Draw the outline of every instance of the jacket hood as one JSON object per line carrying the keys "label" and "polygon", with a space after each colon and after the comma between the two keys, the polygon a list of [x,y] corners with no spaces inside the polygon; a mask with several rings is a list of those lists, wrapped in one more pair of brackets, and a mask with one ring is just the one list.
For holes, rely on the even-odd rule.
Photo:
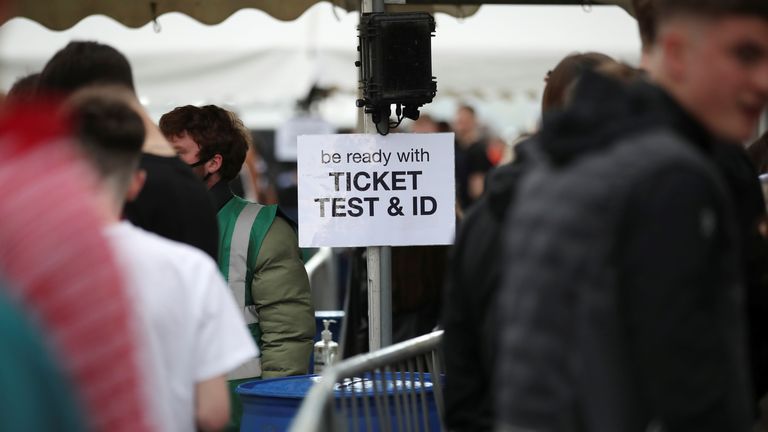
{"label": "jacket hood", "polygon": [[585,71],[573,92],[573,102],[563,111],[558,111],[545,114],[542,121],[541,142],[542,149],[553,165],[558,166],[565,165],[585,154],[607,148],[617,142],[617,138],[662,123],[663,113],[657,109],[660,90],[644,82],[628,85],[591,71]]}

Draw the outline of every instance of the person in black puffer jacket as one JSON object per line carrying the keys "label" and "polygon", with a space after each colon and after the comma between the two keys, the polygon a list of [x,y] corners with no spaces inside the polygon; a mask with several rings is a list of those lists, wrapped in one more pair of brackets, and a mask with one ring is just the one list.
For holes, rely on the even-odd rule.
{"label": "person in black puffer jacket", "polygon": [[[453,248],[444,293],[443,313],[441,323],[445,330],[444,349],[447,374],[445,396],[446,407],[445,424],[448,429],[458,431],[467,430],[475,431],[492,430],[494,420],[492,394],[495,345],[493,328],[495,321],[491,302],[498,287],[502,268],[501,255],[503,222],[509,208],[513,205],[516,189],[522,178],[541,158],[536,136],[519,143],[515,149],[517,156],[512,163],[500,166],[489,174],[486,181],[485,194],[468,212],[461,222]],[[564,106],[568,89],[583,71],[614,60],[598,52],[568,55],[549,73],[542,102],[543,112],[560,109]]]}
{"label": "person in black puffer jacket", "polygon": [[[627,89],[600,76],[585,74],[575,92],[573,104],[566,112],[546,118],[539,139],[548,161],[527,175],[518,192],[517,204],[506,222],[504,274],[497,304],[500,328],[496,378],[498,423],[499,431],[680,432],[748,431],[752,427],[749,367],[746,344],[743,267],[739,217],[726,173],[722,170],[724,146],[746,140],[751,135],[768,100],[768,6],[763,0],[657,0],[658,40],[650,59],[659,88],[643,82]],[[753,47],[762,54],[753,59],[737,55],[739,47]]]}

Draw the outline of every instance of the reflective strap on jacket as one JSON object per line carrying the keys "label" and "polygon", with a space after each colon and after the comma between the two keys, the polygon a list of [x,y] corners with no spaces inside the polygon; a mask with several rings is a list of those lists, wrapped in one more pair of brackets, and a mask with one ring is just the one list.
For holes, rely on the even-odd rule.
{"label": "reflective strap on jacket", "polygon": [[[248,250],[251,239],[251,229],[259,213],[264,206],[249,202],[238,215],[231,238],[231,246],[229,251],[228,284],[233,293],[238,307],[243,311],[243,315],[251,333],[256,339],[261,333],[258,327],[259,318],[255,305],[246,303],[246,297],[250,298],[248,294],[250,290],[249,272],[253,271],[249,267]],[[228,375],[228,379],[241,379],[261,376],[261,359],[257,357],[239,367]],[[255,339],[256,344],[260,341]]]}
{"label": "reflective strap on jacket", "polygon": [[228,277],[229,287],[234,295],[238,306],[243,310],[243,315],[246,324],[255,324],[259,322],[259,315],[256,311],[256,308],[252,301],[246,302],[247,293],[251,288],[248,284],[250,278],[248,273],[252,271],[248,262],[248,246],[251,242],[251,228],[261,210],[264,206],[260,204],[249,203],[239,214],[235,223],[235,228],[232,232],[232,245],[229,250],[229,266]]}

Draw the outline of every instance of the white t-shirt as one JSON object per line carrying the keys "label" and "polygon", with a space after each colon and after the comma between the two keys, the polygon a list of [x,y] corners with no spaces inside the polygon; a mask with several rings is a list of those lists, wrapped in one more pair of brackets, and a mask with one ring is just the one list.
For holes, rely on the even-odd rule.
{"label": "white t-shirt", "polygon": [[213,260],[202,252],[190,246],[169,240],[145,231],[125,222],[106,227],[106,235],[112,245],[127,282],[128,290],[134,302],[139,323],[144,384],[151,411],[160,431],[195,431],[195,383],[226,374],[259,354],[231,293]]}

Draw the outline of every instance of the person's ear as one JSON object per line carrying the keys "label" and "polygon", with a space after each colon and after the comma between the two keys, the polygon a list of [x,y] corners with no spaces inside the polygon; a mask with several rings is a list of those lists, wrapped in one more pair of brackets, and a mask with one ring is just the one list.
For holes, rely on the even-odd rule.
{"label": "person's ear", "polygon": [[206,168],[206,172],[212,174],[217,173],[221,169],[223,161],[223,157],[219,154],[215,154],[205,165]]}
{"label": "person's ear", "polygon": [[133,201],[137,198],[141,191],[145,183],[146,179],[146,170],[140,169],[134,172],[132,176],[126,196],[126,201],[129,202]]}
{"label": "person's ear", "polygon": [[671,30],[665,33],[659,42],[662,50],[662,66],[667,77],[676,82],[684,81],[688,75],[687,62],[687,58],[690,41],[689,35],[684,28],[680,28]]}

